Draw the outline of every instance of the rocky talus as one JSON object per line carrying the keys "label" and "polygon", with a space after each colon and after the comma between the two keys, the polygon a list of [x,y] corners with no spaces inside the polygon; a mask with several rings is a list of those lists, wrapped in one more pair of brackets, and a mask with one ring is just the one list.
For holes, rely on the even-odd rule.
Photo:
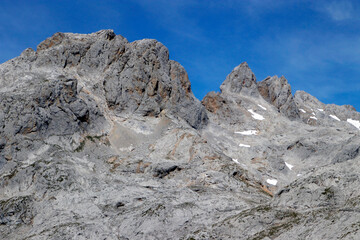
{"label": "rocky talus", "polygon": [[323,103],[306,92],[298,91],[293,95],[287,78],[274,76],[258,81],[246,62],[240,63],[225,79],[218,92],[209,92],[201,102],[194,97],[186,71],[180,64],[169,59],[168,49],[157,40],[147,39],[131,42],[109,29],[90,34],[57,33],[38,45],[37,50],[27,49],[19,56],[0,65],[0,239],[245,239],[360,239],[360,114],[350,105],[341,106]]}

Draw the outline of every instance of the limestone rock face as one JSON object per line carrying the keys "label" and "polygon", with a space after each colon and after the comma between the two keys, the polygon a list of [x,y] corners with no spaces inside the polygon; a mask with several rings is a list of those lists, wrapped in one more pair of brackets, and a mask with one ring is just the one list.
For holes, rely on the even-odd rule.
{"label": "limestone rock face", "polygon": [[[169,60],[168,48],[156,40],[145,39],[129,43],[126,39],[110,30],[104,30],[99,32],[87,35],[83,34],[57,33],[39,44],[37,51],[27,50],[22,54],[24,59],[21,63],[27,71],[36,68],[36,72],[46,72],[50,70],[61,75],[71,74],[74,79],[80,79],[81,85],[98,94],[101,99],[105,96],[106,103],[110,109],[120,112],[133,113],[145,116],[158,116],[163,109],[186,120],[192,127],[199,128],[206,124],[207,118],[204,108],[194,96],[191,90],[191,86],[186,71],[179,63]],[[19,58],[12,63],[18,65]],[[186,113],[190,107],[191,113]]]}
{"label": "limestone rock face", "polygon": [[333,104],[325,104],[321,102],[315,97],[303,91],[297,91],[294,96],[295,102],[299,110],[300,117],[303,122],[314,125],[324,125],[330,126],[341,125],[343,121],[349,123],[354,126],[357,126],[357,121],[359,114],[352,105],[346,105],[340,106]]}
{"label": "limestone rock face", "polygon": [[246,62],[244,62],[232,70],[220,87],[221,92],[211,92],[206,95],[202,101],[202,102],[206,109],[210,112],[209,117],[213,119],[210,120],[226,127],[243,124],[251,114],[249,111],[254,106],[249,105],[247,100],[251,98],[261,101],[264,101],[261,98],[257,88],[256,77]]}
{"label": "limestone rock face", "polygon": [[226,79],[220,87],[221,92],[228,93],[226,92],[233,93],[239,93],[241,92],[245,94],[253,95],[257,95],[256,84],[256,78],[254,74],[251,70],[246,62],[244,62],[235,68],[233,70],[226,78]]}
{"label": "limestone rock face", "polygon": [[170,60],[167,48],[157,41],[148,39],[130,42],[108,29],[90,34],[58,33],[39,44],[37,50],[27,49],[18,57],[0,65],[0,239],[270,239],[360,239],[360,198],[359,183],[360,139],[360,115],[353,107],[322,103],[310,94],[299,91],[292,97],[290,85],[284,77],[271,77],[257,83],[255,75],[246,63],[242,63],[229,74],[218,92],[209,92],[201,102],[194,97],[186,71],[179,63]]}
{"label": "limestone rock face", "polygon": [[179,63],[169,60],[169,54],[167,48],[155,40],[140,40],[130,44],[128,49],[118,58],[123,59],[115,63],[106,71],[104,83],[105,96],[110,109],[132,113],[137,113],[146,116],[158,116],[162,110],[166,109],[170,112],[186,120],[192,127],[199,128],[207,122],[207,117],[203,107],[194,96],[191,90],[191,86],[186,71]]}
{"label": "limestone rock face", "polygon": [[298,110],[293,98],[291,90],[291,87],[285,77],[278,78],[277,75],[273,77],[269,77],[262,81],[258,83],[258,89],[262,97],[267,101],[273,105],[282,113],[286,116],[293,120],[299,118]]}

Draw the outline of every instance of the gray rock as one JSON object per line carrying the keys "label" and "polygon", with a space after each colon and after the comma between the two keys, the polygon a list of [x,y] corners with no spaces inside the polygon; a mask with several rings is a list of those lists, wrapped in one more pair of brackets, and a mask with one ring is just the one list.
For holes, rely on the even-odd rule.
{"label": "gray rock", "polygon": [[[232,71],[221,86],[221,92],[209,92],[201,103],[193,96],[186,71],[179,63],[170,60],[167,48],[155,40],[146,39],[130,43],[109,29],[90,34],[57,33],[40,44],[36,51],[28,48],[18,57],[0,65],[0,236],[5,239],[359,239],[359,164],[360,129],[355,125],[360,119],[359,113],[349,106],[326,105],[305,92],[297,92],[294,97],[285,78],[272,77],[258,83],[247,64],[243,63]],[[290,121],[299,118],[303,121]]]}
{"label": "gray rock", "polygon": [[[176,62],[169,60],[169,56],[167,48],[155,40],[141,40],[130,44],[129,49],[123,54],[126,59],[126,64],[122,61],[116,62],[107,70],[110,74],[105,77],[104,85],[105,95],[110,109],[132,113],[137,113],[143,116],[159,116],[160,112],[165,109],[170,113],[178,116],[186,120],[192,127],[199,128],[206,123],[207,117],[204,109],[192,93],[187,74],[182,66]],[[115,74],[114,75],[114,71],[119,71]]]}
{"label": "gray rock", "polygon": [[251,70],[246,62],[242,62],[239,66],[235,67],[231,73],[226,77],[226,79],[220,87],[221,92],[226,93],[228,92],[233,93],[241,93],[250,95],[254,96],[258,95],[258,93],[256,89],[256,78],[254,74]]}
{"label": "gray rock", "polygon": [[[338,127],[343,128],[343,121],[347,122],[348,119],[353,120],[360,121],[360,116],[353,106],[347,105],[340,106],[333,104],[325,104],[319,101],[318,99],[303,91],[297,91],[294,96],[295,102],[299,110],[300,117],[303,122],[314,125],[318,125]],[[348,124],[349,129],[354,128],[351,124]]]}
{"label": "gray rock", "polygon": [[110,109],[120,112],[133,113],[145,116],[158,116],[162,110],[167,109],[170,114],[178,115],[189,123],[192,127],[199,128],[206,123],[207,117],[204,109],[192,93],[187,74],[181,65],[169,59],[168,49],[157,40],[146,39],[128,43],[126,39],[121,36],[117,36],[110,30],[104,30],[90,35],[69,34],[58,33],[38,45],[37,53],[38,57],[36,65],[40,67],[57,67],[61,66],[65,69],[75,68],[77,73],[85,78],[92,74],[92,78],[100,80],[98,87],[103,88],[106,101]]}
{"label": "gray rock", "polygon": [[285,77],[278,78],[277,75],[273,77],[269,77],[262,81],[258,83],[258,89],[262,97],[267,101],[273,105],[282,113],[290,119],[294,120],[299,118],[299,112],[293,98],[290,85],[288,83]]}

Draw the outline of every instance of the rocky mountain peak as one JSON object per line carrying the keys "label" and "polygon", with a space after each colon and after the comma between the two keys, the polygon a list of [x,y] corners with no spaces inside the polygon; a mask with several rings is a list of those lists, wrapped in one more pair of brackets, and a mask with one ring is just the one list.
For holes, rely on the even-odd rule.
{"label": "rocky mountain peak", "polygon": [[193,127],[199,128],[206,123],[207,117],[204,108],[194,96],[191,90],[191,85],[186,72],[179,63],[169,60],[168,48],[156,40],[146,39],[129,43],[126,39],[110,30],[104,30],[90,34],[57,33],[39,44],[37,51],[27,50],[20,57],[15,59],[0,70],[9,72],[9,77],[15,80],[12,84],[15,88],[18,74],[35,75],[39,78],[49,79],[50,76],[65,76],[77,79],[79,86],[90,91],[105,102],[109,108],[118,113],[137,114],[144,116],[159,116],[160,112],[166,109],[167,113],[183,119]]}
{"label": "rocky mountain peak", "polygon": [[292,120],[299,118],[299,113],[296,105],[293,98],[290,85],[285,77],[283,76],[279,78],[276,76],[268,77],[262,81],[258,83],[258,89],[262,97],[267,101],[276,107],[279,111]]}
{"label": "rocky mountain peak", "polygon": [[269,77],[258,83],[247,63],[242,63],[231,72],[221,86],[221,92],[209,92],[200,103],[193,95],[187,73],[180,64],[169,59],[168,49],[155,39],[146,39],[130,42],[108,29],[90,34],[57,33],[39,44],[37,51],[26,49],[20,56],[0,65],[0,239],[276,239],[360,239],[360,197],[359,185],[360,137],[360,114],[351,107],[324,103],[304,92],[291,93],[291,88],[285,77]]}
{"label": "rocky mountain peak", "polygon": [[256,85],[256,79],[255,75],[251,70],[247,63],[243,62],[238,66],[233,69],[231,73],[227,76],[225,80],[220,87],[221,92],[224,93],[240,93],[251,95],[255,95],[257,94]]}
{"label": "rocky mountain peak", "polygon": [[[74,41],[78,41],[82,42],[87,41],[111,40],[113,40],[116,36],[116,35],[113,30],[100,30],[100,31],[90,34],[81,34],[67,33],[63,33],[59,32],[48,38],[42,42],[37,46],[37,52],[40,52],[59,45],[63,43],[64,45],[69,44]],[[122,38],[120,35],[118,37]]]}
{"label": "rocky mountain peak", "polygon": [[296,100],[296,101],[300,103],[301,102],[304,104],[306,104],[312,107],[318,107],[322,108],[326,105],[322,103],[317,99],[317,98],[308,93],[304,91],[299,90],[295,92],[294,97]]}

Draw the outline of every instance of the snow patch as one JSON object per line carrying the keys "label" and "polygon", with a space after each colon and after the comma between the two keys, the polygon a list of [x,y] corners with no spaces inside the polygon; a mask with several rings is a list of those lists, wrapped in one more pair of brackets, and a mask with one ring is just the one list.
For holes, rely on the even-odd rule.
{"label": "snow patch", "polygon": [[235,163],[240,164],[238,161],[238,159],[232,159]]}
{"label": "snow patch", "polygon": [[264,120],[265,118],[261,115],[257,113],[256,113],[251,109],[247,110],[251,113],[253,118],[257,120]]}
{"label": "snow patch", "polygon": [[257,105],[264,110],[267,110],[265,107],[259,104]]}
{"label": "snow patch", "polygon": [[312,116],[309,118],[317,120],[318,119],[314,116]]}
{"label": "snow patch", "polygon": [[307,112],[303,109],[299,109],[301,112],[305,113]]}
{"label": "snow patch", "polygon": [[360,130],[360,121],[351,119],[347,119],[347,122],[351,124]]}
{"label": "snow patch", "polygon": [[297,176],[301,176],[301,174],[297,174]]}
{"label": "snow patch", "polygon": [[248,131],[236,132],[235,131],[236,134],[249,135],[257,135],[258,133],[258,131],[256,130],[246,130]]}
{"label": "snow patch", "polygon": [[294,166],[286,162],[285,163],[285,164],[291,171]]}
{"label": "snow patch", "polygon": [[250,145],[242,144],[240,142],[239,146],[242,147],[250,148],[251,146]]}
{"label": "snow patch", "polygon": [[313,111],[312,114],[313,115],[315,116],[315,113]]}
{"label": "snow patch", "polygon": [[323,109],[317,109],[318,111],[323,112],[325,110]]}
{"label": "snow patch", "polygon": [[277,182],[279,182],[275,179],[267,179],[266,182],[272,185],[277,185]]}
{"label": "snow patch", "polygon": [[337,116],[333,115],[330,114],[329,116],[334,119],[338,121],[341,121]]}

